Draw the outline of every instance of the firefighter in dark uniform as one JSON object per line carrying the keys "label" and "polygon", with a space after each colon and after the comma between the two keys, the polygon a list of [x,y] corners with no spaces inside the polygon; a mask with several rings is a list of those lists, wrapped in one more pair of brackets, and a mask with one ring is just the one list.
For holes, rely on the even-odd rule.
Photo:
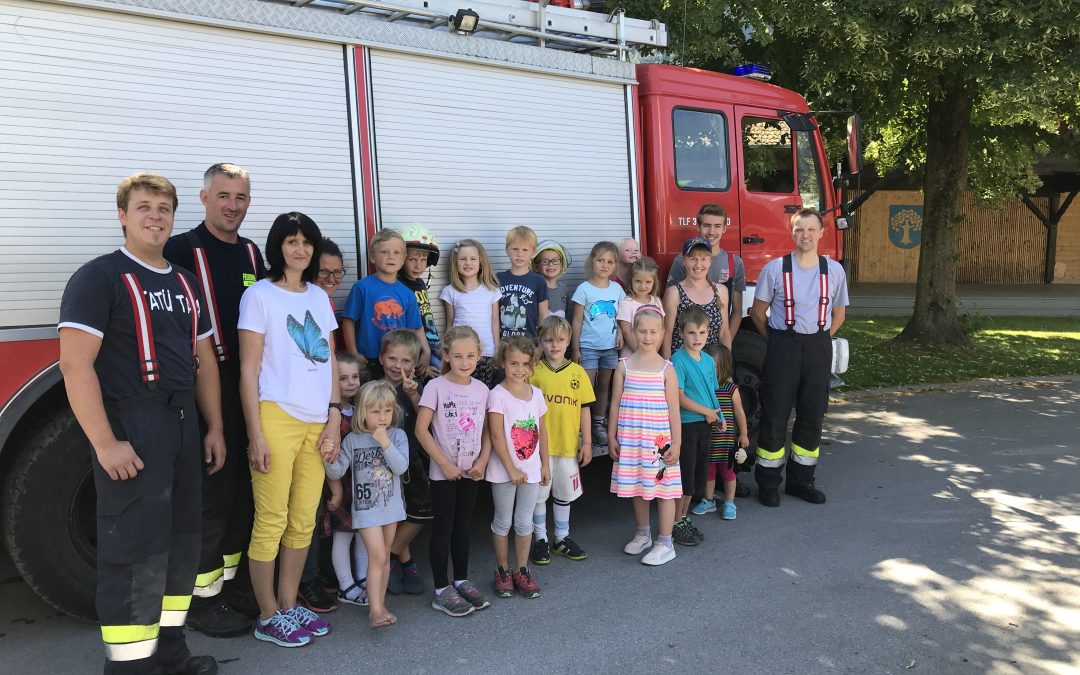
{"label": "firefighter in dark uniform", "polygon": [[[60,312],[60,363],[71,408],[90,443],[97,502],[97,583],[96,606],[106,653],[105,673],[217,673],[213,657],[189,655],[183,629],[199,556],[200,528],[201,463],[220,468],[224,455],[218,371],[210,340],[210,322],[201,308],[195,277],[167,263],[161,252],[171,232],[177,200],[174,186],[162,176],[140,173],[122,181],[117,192],[118,215],[126,238],[123,248],[85,264],[72,276],[64,292]],[[204,439],[199,434],[196,404],[209,429]]]}
{"label": "firefighter in dark uniform", "polygon": [[227,451],[224,465],[218,472],[209,466],[203,474],[203,529],[199,567],[187,626],[215,638],[244,635],[252,629],[252,617],[259,612],[245,574],[222,594],[224,582],[234,579],[250,536],[254,510],[250,477],[246,460],[247,435],[239,394],[239,349],[237,331],[240,299],[246,288],[265,276],[264,260],[255,243],[237,235],[250,203],[250,180],[247,171],[233,164],[218,163],[205,171],[200,198],[205,207],[205,220],[193,230],[173,236],[164,247],[165,259],[194,273],[211,325],[210,338],[220,373],[224,434]]}
{"label": "firefighter in dark uniform", "polygon": [[819,505],[827,500],[824,494],[815,487],[814,476],[820,453],[821,432],[827,407],[832,356],[832,337],[844,321],[848,297],[844,270],[839,263],[818,254],[818,245],[824,233],[823,220],[815,209],[802,209],[791,218],[791,232],[795,247],[792,253],[770,261],[761,272],[750,312],[756,329],[767,341],[761,397],[761,414],[755,469],[759,500],[766,506],[780,506],[779,487],[782,480],[788,419],[794,406],[796,418],[792,430],[791,454],[788,459],[785,493]]}

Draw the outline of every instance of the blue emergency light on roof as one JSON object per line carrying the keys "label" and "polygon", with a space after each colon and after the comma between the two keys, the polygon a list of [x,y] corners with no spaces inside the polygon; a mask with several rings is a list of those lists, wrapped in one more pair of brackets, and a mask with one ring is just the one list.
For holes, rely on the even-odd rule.
{"label": "blue emergency light on roof", "polygon": [[755,63],[739,65],[731,72],[734,76],[746,77],[767,82],[771,80],[771,70],[767,67],[763,65]]}

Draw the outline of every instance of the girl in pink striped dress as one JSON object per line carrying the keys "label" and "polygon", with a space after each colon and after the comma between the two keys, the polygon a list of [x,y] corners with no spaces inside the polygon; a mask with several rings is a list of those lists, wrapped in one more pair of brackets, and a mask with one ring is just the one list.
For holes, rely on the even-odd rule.
{"label": "girl in pink striped dress", "polygon": [[[681,441],[681,429],[679,419],[679,393],[677,377],[670,363],[658,354],[664,339],[664,320],[655,306],[643,305],[634,314],[632,325],[638,348],[629,358],[621,359],[614,375],[610,419],[617,420],[617,431],[609,441],[609,452],[614,462],[610,490],[618,496],[632,498],[637,526],[635,537],[624,547],[625,554],[636,555],[652,547],[640,561],[646,565],[661,565],[676,557],[671,537],[675,513],[675,500],[682,498],[681,473],[678,463]],[[649,502],[657,501],[659,516],[659,535],[654,546],[649,523]]]}

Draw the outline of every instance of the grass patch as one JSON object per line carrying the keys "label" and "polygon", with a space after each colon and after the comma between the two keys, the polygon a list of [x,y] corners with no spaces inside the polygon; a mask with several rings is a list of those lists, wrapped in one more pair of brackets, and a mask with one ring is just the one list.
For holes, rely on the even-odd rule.
{"label": "grass patch", "polygon": [[1003,317],[965,316],[964,321],[971,337],[970,345],[963,348],[927,348],[893,342],[908,321],[906,317],[880,316],[847,317],[838,335],[849,340],[850,358],[848,371],[843,375],[846,385],[845,390],[967,380],[990,377],[1048,376],[1080,373],[1080,319],[1073,317]]}

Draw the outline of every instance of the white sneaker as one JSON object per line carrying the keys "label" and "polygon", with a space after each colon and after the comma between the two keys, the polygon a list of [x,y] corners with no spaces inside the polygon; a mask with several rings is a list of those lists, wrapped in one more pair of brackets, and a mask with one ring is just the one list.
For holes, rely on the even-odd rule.
{"label": "white sneaker", "polygon": [[637,555],[643,552],[650,547],[653,543],[650,537],[639,533],[624,547],[624,553],[631,555]]}
{"label": "white sneaker", "polygon": [[673,560],[676,556],[675,550],[672,546],[668,546],[658,543],[647,553],[642,557],[641,562],[646,565],[657,566]]}

